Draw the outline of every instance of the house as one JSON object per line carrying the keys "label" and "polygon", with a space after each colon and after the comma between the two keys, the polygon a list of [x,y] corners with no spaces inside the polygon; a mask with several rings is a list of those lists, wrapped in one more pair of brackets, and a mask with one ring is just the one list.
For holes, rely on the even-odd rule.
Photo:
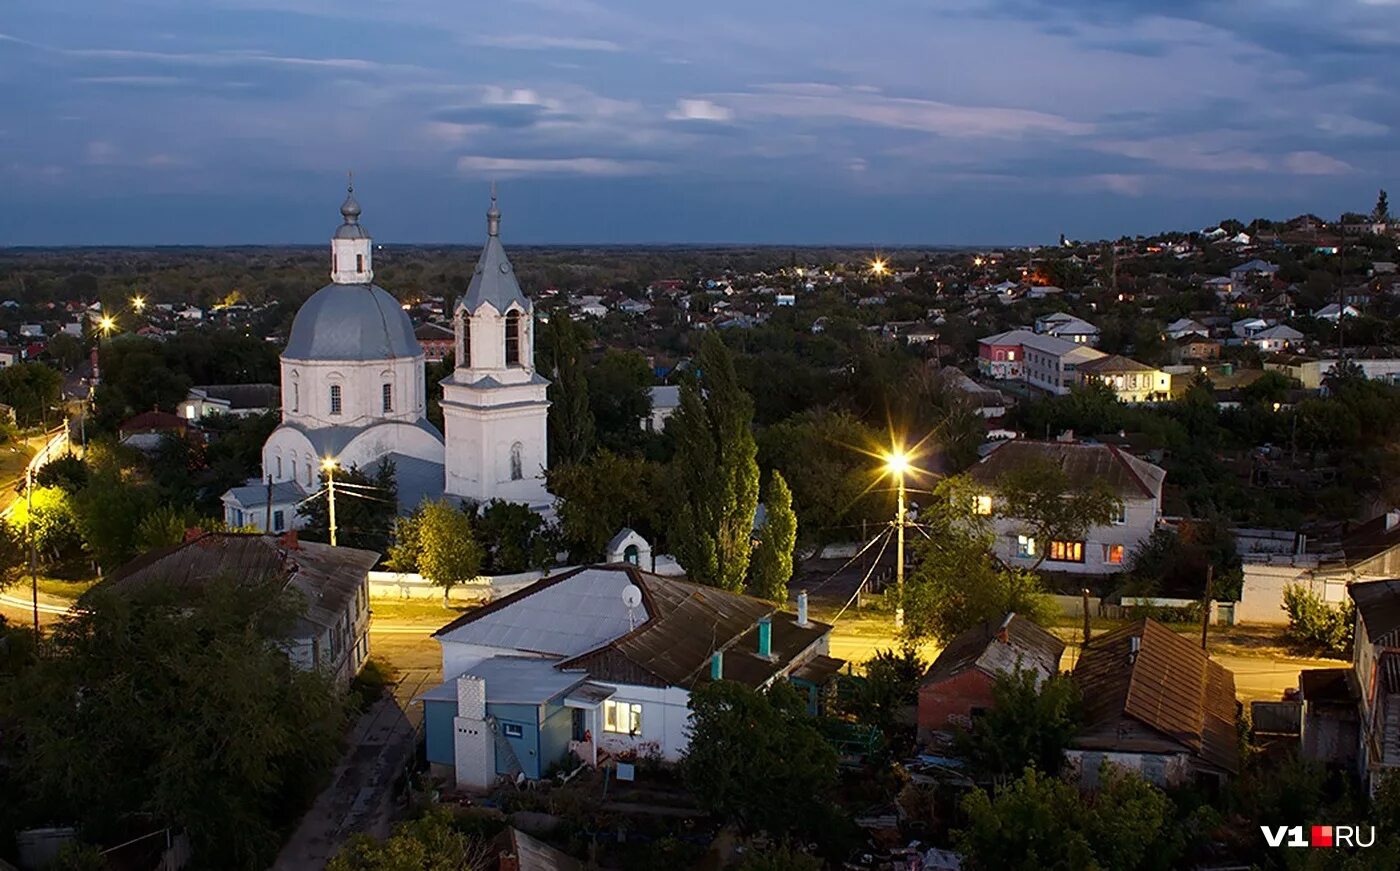
{"label": "house", "polygon": [[1004,616],[984,622],[959,634],[942,651],[921,680],[918,692],[917,719],[920,741],[928,741],[936,734],[969,727],[973,719],[993,705],[993,686],[998,675],[1020,669],[1034,671],[1038,682],[1058,673],[1060,661],[1065,645],[1059,638],[1022,616],[1009,612]]}
{"label": "house", "polygon": [[1045,569],[1087,574],[1109,574],[1122,571],[1128,554],[1152,533],[1161,515],[1162,492],[1166,471],[1110,445],[1016,439],[1002,443],[970,468],[967,475],[986,492],[977,499],[977,512],[989,516],[997,508],[996,486],[1003,475],[1031,463],[1052,463],[1062,468],[1075,485],[1086,487],[1101,481],[1122,502],[1120,511],[1110,524],[1091,528],[1082,540],[1037,541],[1016,518],[999,516],[995,522],[995,553],[1006,563],[1027,569],[1040,563]]}
{"label": "house", "polygon": [[1054,336],[1079,344],[1095,346],[1099,343],[1100,331],[1098,327],[1083,320],[1064,313],[1057,313],[1038,318],[1035,324],[1035,333]]}
{"label": "house", "polygon": [[799,595],[797,615],[778,611],[772,603],[643,571],[632,564],[586,566],[546,578],[452,621],[432,636],[441,644],[443,683],[423,693],[428,760],[434,772],[465,788],[487,788],[502,776],[534,779],[571,751],[590,765],[623,753],[678,760],[687,748],[690,690],[713,680],[729,679],[758,689],[784,679],[806,691],[814,711],[821,692],[845,663],[827,655],[831,626],[808,620],[805,595]]}
{"label": "house", "polygon": [[1282,351],[1291,347],[1303,339],[1303,334],[1297,330],[1286,325],[1280,324],[1254,332],[1245,342],[1253,345],[1263,352],[1269,353]]}
{"label": "house", "polygon": [[981,385],[960,370],[951,368],[943,369],[945,382],[954,389],[964,394],[980,416],[989,419],[995,419],[1003,416],[1010,404],[1007,395],[998,390]]}
{"label": "house", "polygon": [[507,827],[491,841],[491,855],[486,858],[481,871],[582,871],[585,865],[569,855],[513,827]]}
{"label": "house", "polygon": [[1193,784],[1217,785],[1241,769],[1237,727],[1238,707],[1232,673],[1209,658],[1194,639],[1185,637],[1150,619],[1142,619],[1088,641],[1072,674],[1083,698],[1083,724],[1066,751],[1068,773],[1087,786],[1095,786],[1103,761],[1135,771],[1159,787]]}
{"label": "house", "polygon": [[1260,259],[1255,259],[1239,265],[1230,270],[1229,276],[1233,283],[1240,285],[1246,284],[1252,279],[1260,276],[1271,279],[1277,274],[1279,267]]}
{"label": "house", "polygon": [[648,432],[660,433],[664,431],[666,420],[680,407],[680,386],[657,385],[649,387],[648,391],[650,399],[650,412],[648,416],[642,419],[642,427]]}
{"label": "house", "polygon": [[278,533],[298,527],[298,508],[310,495],[294,479],[280,482],[254,483],[229,488],[221,497],[225,523],[230,529]]}
{"label": "house", "polygon": [[187,437],[194,428],[186,419],[171,413],[156,410],[141,413],[121,423],[118,428],[120,443],[144,452],[154,451],[165,436]]}
{"label": "house", "polygon": [[1360,742],[1358,760],[1365,783],[1373,790],[1381,777],[1400,766],[1400,580],[1387,579],[1352,583],[1347,590],[1356,607],[1352,666],[1358,686]]}
{"label": "house", "polygon": [[1082,363],[1108,356],[1094,348],[1054,336],[1032,334],[1022,342],[1025,361],[1023,369],[1025,382],[1055,395],[1066,395],[1080,380],[1077,369]]}
{"label": "house", "polygon": [[198,421],[212,414],[240,417],[256,416],[277,411],[281,405],[280,388],[277,384],[239,384],[235,385],[205,385],[191,387],[187,397],[177,405],[177,416],[190,421]]}
{"label": "house", "polygon": [[1203,285],[1205,288],[1214,292],[1219,296],[1228,297],[1234,294],[1236,283],[1228,277],[1214,277],[1205,281]]}
{"label": "house", "polygon": [[977,365],[980,373],[987,377],[1000,380],[1018,380],[1022,378],[1024,362],[1023,345],[1026,338],[1035,335],[1028,331],[1018,329],[986,337],[979,340]]}
{"label": "house", "polygon": [[426,362],[440,362],[454,352],[455,336],[454,330],[440,324],[429,322],[425,322],[414,328],[414,335],[423,351]]}
{"label": "house", "polygon": [[1360,317],[1360,311],[1351,305],[1341,306],[1336,303],[1330,303],[1311,313],[1312,317],[1320,320],[1324,320],[1335,324],[1343,317]]}
{"label": "house", "polygon": [[12,346],[0,346],[0,368],[3,368],[15,365],[21,362],[25,359],[25,352],[23,348]]}
{"label": "house", "polygon": [[1171,342],[1188,336],[1208,337],[1210,333],[1209,329],[1198,321],[1188,318],[1180,318],[1168,325],[1163,332],[1164,338]]}
{"label": "house", "polygon": [[1221,342],[1212,338],[1207,338],[1193,333],[1182,336],[1172,341],[1168,349],[1169,357],[1174,364],[1181,364],[1185,362],[1215,360],[1219,358],[1221,350]]}
{"label": "house", "polygon": [[192,591],[223,577],[250,586],[270,581],[299,592],[307,604],[304,611],[281,644],[294,666],[325,671],[344,687],[369,657],[369,613],[368,572],[380,558],[372,551],[299,541],[294,533],[281,536],[223,532],[195,534],[180,544],[148,552],[118,569],[96,587],[128,595],[163,584]]}
{"label": "house", "polygon": [[1171,375],[1163,371],[1120,355],[1109,355],[1083,362],[1077,365],[1081,383],[1096,382],[1104,385],[1114,392],[1119,401],[1129,404],[1164,401],[1170,398]]}
{"label": "house", "polygon": [[1274,322],[1258,317],[1247,317],[1234,321],[1231,325],[1231,331],[1236,337],[1247,339],[1272,326]]}

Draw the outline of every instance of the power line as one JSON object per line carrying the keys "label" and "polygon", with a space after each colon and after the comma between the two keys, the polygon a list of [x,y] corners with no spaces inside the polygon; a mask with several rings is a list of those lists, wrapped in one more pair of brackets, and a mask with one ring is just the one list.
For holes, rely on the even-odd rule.
{"label": "power line", "polygon": [[888,528],[884,534],[884,542],[880,550],[865,576],[857,587],[853,594],[838,613],[831,619],[833,626],[860,594],[865,585],[873,574],[875,568],[879,565],[879,561],[888,545],[893,530]]}

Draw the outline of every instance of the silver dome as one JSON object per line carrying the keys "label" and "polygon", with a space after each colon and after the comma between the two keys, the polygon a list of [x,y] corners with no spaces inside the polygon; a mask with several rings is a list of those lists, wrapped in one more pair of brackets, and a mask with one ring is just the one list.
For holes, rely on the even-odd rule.
{"label": "silver dome", "polygon": [[419,356],[423,352],[414,335],[410,319],[393,296],[378,286],[361,284],[330,284],[314,293],[301,308],[295,317],[283,357],[298,360],[372,360]]}

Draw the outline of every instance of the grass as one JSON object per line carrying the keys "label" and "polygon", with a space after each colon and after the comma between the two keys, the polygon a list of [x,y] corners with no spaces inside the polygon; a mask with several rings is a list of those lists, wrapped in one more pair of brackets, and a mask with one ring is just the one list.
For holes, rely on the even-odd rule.
{"label": "grass", "polygon": [[[68,600],[76,600],[99,581],[97,577],[79,580],[67,580],[50,577],[40,576],[37,581],[39,591],[44,594]],[[27,579],[19,582],[21,586],[27,585]]]}
{"label": "grass", "polygon": [[450,607],[444,607],[440,597],[422,599],[399,599],[373,598],[370,603],[370,609],[375,620],[412,622],[438,620],[445,623],[478,606],[474,604],[459,603],[454,601]]}

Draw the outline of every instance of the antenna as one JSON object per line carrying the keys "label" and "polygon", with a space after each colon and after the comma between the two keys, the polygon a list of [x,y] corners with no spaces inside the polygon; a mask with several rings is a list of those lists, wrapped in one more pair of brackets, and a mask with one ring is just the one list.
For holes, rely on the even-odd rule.
{"label": "antenna", "polygon": [[634,584],[629,584],[622,590],[622,599],[623,603],[628,610],[629,625],[629,629],[635,629],[636,625],[636,610],[640,605],[642,601],[642,592],[640,588]]}

